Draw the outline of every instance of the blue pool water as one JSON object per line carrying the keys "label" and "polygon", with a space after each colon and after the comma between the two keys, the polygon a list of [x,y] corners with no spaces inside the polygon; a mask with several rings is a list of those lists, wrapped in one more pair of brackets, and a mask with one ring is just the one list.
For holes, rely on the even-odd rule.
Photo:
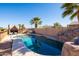
{"label": "blue pool water", "polygon": [[64,45],[60,42],[55,41],[51,41],[51,40],[44,37],[41,37],[33,35],[31,36],[23,36],[21,37],[26,47],[27,47],[31,50],[42,55],[56,56],[61,55],[62,45]]}

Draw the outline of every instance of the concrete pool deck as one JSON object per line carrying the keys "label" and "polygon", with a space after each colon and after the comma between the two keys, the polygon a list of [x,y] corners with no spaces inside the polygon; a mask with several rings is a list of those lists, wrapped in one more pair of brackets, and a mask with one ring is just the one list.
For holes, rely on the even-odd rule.
{"label": "concrete pool deck", "polygon": [[40,56],[40,54],[38,54],[30,50],[26,47],[22,41],[22,39],[12,38],[13,43],[12,46],[12,56]]}

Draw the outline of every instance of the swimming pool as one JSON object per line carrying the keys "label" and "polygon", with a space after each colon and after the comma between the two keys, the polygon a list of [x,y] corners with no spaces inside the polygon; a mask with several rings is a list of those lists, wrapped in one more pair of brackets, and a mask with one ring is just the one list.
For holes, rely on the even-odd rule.
{"label": "swimming pool", "polygon": [[61,51],[62,49],[63,43],[53,40],[47,38],[42,36],[31,35],[29,36],[20,36],[20,37],[25,45],[27,47],[32,51],[42,55],[54,56],[58,56],[61,55]]}

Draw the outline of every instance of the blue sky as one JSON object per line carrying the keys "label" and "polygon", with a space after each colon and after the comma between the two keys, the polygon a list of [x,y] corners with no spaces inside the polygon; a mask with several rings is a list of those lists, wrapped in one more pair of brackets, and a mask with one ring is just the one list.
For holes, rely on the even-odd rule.
{"label": "blue sky", "polygon": [[21,24],[25,24],[26,27],[34,27],[32,26],[34,25],[31,26],[30,21],[32,18],[36,17],[40,17],[42,22],[42,25],[53,25],[53,23],[58,22],[62,24],[64,26],[65,26],[71,22],[69,17],[62,18],[63,9],[61,9],[61,5],[63,4],[53,3],[28,3],[22,4],[18,3],[20,4],[0,4],[0,27],[7,27],[8,24],[14,25],[15,24],[16,25]]}

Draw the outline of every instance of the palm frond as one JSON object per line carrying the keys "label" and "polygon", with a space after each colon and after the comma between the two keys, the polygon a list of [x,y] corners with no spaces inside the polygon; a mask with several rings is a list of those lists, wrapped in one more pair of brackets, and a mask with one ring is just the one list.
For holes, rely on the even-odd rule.
{"label": "palm frond", "polygon": [[75,16],[79,16],[78,15],[77,13],[79,13],[79,12],[75,12],[76,11],[78,11],[79,9],[79,4],[77,3],[65,3],[60,7],[63,8],[65,10],[62,15],[64,17],[68,15],[72,15],[70,17],[71,21]]}
{"label": "palm frond", "polygon": [[62,16],[64,17],[73,13],[73,10],[67,10],[63,12]]}
{"label": "palm frond", "polygon": [[73,13],[70,17],[71,21],[77,14],[77,12]]}
{"label": "palm frond", "polygon": [[42,20],[41,22],[40,20],[38,24],[42,24]]}
{"label": "palm frond", "polygon": [[31,25],[34,24],[34,21],[32,20],[30,21]]}
{"label": "palm frond", "polygon": [[68,7],[72,6],[73,3],[65,3],[60,7],[63,8],[70,8]]}

